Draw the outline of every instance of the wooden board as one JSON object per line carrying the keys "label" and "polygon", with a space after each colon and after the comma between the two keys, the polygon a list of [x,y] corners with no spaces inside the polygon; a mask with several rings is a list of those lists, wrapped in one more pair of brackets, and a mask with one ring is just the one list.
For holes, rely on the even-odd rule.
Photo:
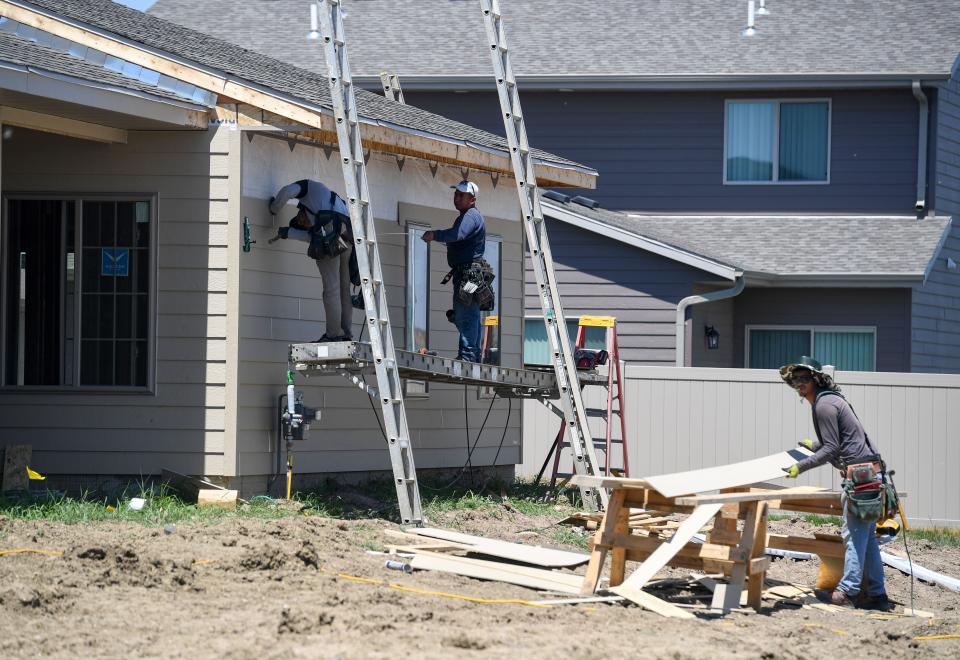
{"label": "wooden board", "polygon": [[235,509],[237,505],[238,495],[238,490],[202,489],[198,491],[197,507],[217,507],[227,509]]}
{"label": "wooden board", "polygon": [[580,486],[614,488],[652,488],[665,497],[675,497],[724,489],[767,481],[784,476],[783,469],[812,454],[808,449],[798,447],[793,449],[768,456],[743,462],[685,472],[667,474],[640,479],[575,475],[570,483]]}
{"label": "wooden board", "polygon": [[32,445],[8,445],[4,451],[4,455],[2,487],[2,492],[15,491],[25,491],[29,489],[29,480],[26,470],[32,457]]}
{"label": "wooden board", "polygon": [[672,604],[644,591],[640,588],[634,588],[625,583],[624,584],[611,588],[610,591],[631,601],[644,608],[666,617],[684,619],[696,619],[694,615]]}
{"label": "wooden board", "polygon": [[840,493],[822,488],[809,486],[798,487],[771,491],[754,491],[743,493],[725,493],[679,497],[675,500],[677,504],[696,506],[703,504],[716,503],[726,504],[753,501],[766,501],[787,499],[794,500],[836,499],[840,497]]}
{"label": "wooden board", "polygon": [[514,543],[465,534],[449,530],[429,528],[411,528],[406,532],[414,535],[447,541],[464,546],[468,551],[534,565],[553,568],[578,566],[587,563],[590,557],[586,554],[550,549],[536,546]]}
{"label": "wooden board", "polygon": [[579,595],[583,577],[566,573],[502,563],[428,552],[419,552],[408,561],[414,569],[442,571],[479,579],[503,582],[536,589]]}
{"label": "wooden board", "polygon": [[629,598],[626,593],[621,593],[618,589],[625,589],[629,591],[638,591],[678,553],[706,523],[714,517],[721,508],[722,504],[708,504],[699,507],[683,522],[669,541],[660,545],[627,579],[623,584],[616,587],[611,587],[610,591]]}

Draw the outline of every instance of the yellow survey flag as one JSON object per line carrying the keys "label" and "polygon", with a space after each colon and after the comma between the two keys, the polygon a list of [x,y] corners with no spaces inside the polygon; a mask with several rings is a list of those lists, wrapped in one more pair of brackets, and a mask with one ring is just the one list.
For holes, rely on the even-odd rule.
{"label": "yellow survey flag", "polygon": [[46,477],[33,470],[26,466],[26,470],[29,480],[45,480]]}

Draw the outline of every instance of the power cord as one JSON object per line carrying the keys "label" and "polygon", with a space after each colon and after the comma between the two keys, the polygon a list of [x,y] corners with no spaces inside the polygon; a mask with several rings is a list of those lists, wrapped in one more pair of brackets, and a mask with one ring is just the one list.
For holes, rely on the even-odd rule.
{"label": "power cord", "polygon": [[[467,460],[460,469],[455,477],[449,482],[439,487],[432,487],[425,485],[421,485],[424,489],[436,492],[448,489],[457,483],[467,471],[471,461],[472,455],[478,444],[480,438],[484,430],[494,404],[497,398],[497,394],[494,394],[487,411],[476,438],[471,447],[468,439],[468,453]],[[505,436],[507,426],[505,426],[504,435]]]}

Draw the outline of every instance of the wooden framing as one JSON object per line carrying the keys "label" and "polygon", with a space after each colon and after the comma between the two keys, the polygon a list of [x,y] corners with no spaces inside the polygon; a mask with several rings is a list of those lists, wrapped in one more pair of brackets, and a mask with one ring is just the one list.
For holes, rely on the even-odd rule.
{"label": "wooden framing", "polygon": [[[640,488],[634,483],[612,488],[608,508],[593,539],[591,556],[580,592],[582,596],[596,593],[607,554],[611,554],[610,591],[642,605],[642,586],[666,565],[725,575],[728,581],[715,587],[711,609],[724,613],[739,607],[742,591],[747,588],[747,605],[760,610],[764,578],[771,560],[764,555],[767,547],[816,553],[826,557],[843,556],[843,548],[839,536],[797,537],[767,533],[768,512],[774,502],[784,509],[791,500],[782,499],[783,491],[732,487],[722,495],[668,498],[649,488]],[[692,513],[669,540],[629,527],[630,507],[647,507],[652,501],[657,511],[684,510]],[[801,504],[812,502],[821,508],[839,506],[839,493],[824,491],[802,491],[789,489],[793,498],[803,495],[816,496],[811,500],[798,500]],[[704,543],[691,542],[694,534],[712,518],[713,526]],[[642,565],[624,581],[626,560],[639,561]],[[696,509],[687,503],[697,503]]]}
{"label": "wooden framing", "polygon": [[[266,130],[287,130],[313,140],[336,144],[332,112],[258,86],[223,72],[207,68],[175,56],[156,51],[98,29],[82,27],[75,22],[40,10],[33,10],[5,0],[0,0],[0,15],[55,35],[93,48],[216,93],[224,105],[211,113],[211,119],[226,119],[232,110],[239,125],[240,107],[245,104],[252,108],[243,110],[247,127],[260,125]],[[375,120],[361,117],[364,142],[370,149],[396,155],[416,157],[466,168],[512,175],[512,167],[506,146],[502,151],[488,150],[455,140],[385,125]],[[597,174],[558,164],[539,162],[536,166],[536,176],[543,186],[595,188]]]}
{"label": "wooden framing", "polygon": [[104,143],[118,143],[125,144],[128,139],[127,130],[32,111],[8,106],[0,106],[0,123],[45,132]]}

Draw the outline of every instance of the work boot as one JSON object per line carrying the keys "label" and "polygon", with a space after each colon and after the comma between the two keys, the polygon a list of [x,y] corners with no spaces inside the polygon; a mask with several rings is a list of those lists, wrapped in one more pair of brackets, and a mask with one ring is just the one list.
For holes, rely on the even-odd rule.
{"label": "work boot", "polygon": [[849,595],[840,590],[835,590],[830,594],[829,603],[830,604],[843,607],[851,607],[855,605]]}
{"label": "work boot", "polygon": [[321,337],[317,338],[313,343],[320,343],[329,342],[340,341],[340,339],[336,337],[331,337],[324,333]]}
{"label": "work boot", "polygon": [[886,593],[875,596],[866,596],[858,601],[857,605],[861,608],[871,610],[875,610],[887,612],[893,611],[895,608],[895,603],[889,599]]}

